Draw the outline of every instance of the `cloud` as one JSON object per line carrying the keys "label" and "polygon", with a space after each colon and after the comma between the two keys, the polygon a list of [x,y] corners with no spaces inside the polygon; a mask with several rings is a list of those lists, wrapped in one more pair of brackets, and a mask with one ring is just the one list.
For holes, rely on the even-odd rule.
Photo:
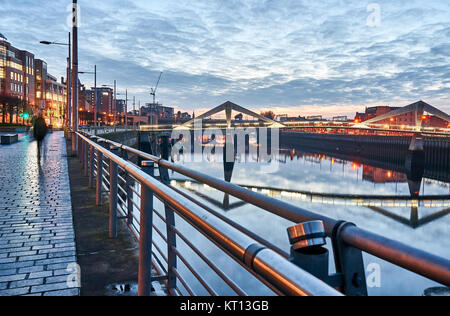
{"label": "cloud", "polygon": [[[423,98],[449,112],[449,58],[450,39],[449,4],[436,0],[401,3],[384,0],[378,2],[381,9],[381,25],[375,28],[366,26],[368,2],[354,1],[245,0],[173,1],[115,0],[100,2],[80,0],[82,23],[79,31],[80,47],[80,68],[90,68],[97,63],[99,70],[99,82],[108,84],[118,80],[120,89],[134,91],[143,102],[152,100],[148,92],[155,83],[160,71],[165,71],[157,98],[163,103],[190,111],[196,108],[209,108],[228,100],[257,110],[270,107],[297,114],[325,110],[331,116],[343,111],[374,104],[405,105]],[[37,56],[48,61],[50,72],[57,76],[64,75],[66,51],[61,48],[38,46],[38,42],[43,39],[63,41],[70,30],[66,25],[68,1],[2,0],[0,29],[15,46],[35,52]],[[82,77],[88,86],[94,80]]]}

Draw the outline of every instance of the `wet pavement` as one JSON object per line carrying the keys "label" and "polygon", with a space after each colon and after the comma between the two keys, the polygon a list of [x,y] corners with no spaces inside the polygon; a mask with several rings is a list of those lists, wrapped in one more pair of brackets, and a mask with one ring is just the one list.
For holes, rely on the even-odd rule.
{"label": "wet pavement", "polygon": [[63,132],[54,132],[46,137],[42,145],[39,160],[37,143],[27,134],[20,134],[18,144],[0,146],[0,296],[26,295],[39,296],[72,296],[79,295],[79,289],[75,277],[77,273],[75,240],[72,215],[72,208],[66,152],[66,145]]}

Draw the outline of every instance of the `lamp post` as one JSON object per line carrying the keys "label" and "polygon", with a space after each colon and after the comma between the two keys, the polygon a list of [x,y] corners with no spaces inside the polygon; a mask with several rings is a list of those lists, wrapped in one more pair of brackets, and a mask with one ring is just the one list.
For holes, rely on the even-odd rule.
{"label": "lamp post", "polygon": [[95,134],[97,134],[97,126],[98,122],[97,117],[98,110],[97,105],[97,67],[98,66],[94,65],[94,72],[79,72],[79,74],[94,74],[94,102],[93,106],[94,110],[94,122]]}
{"label": "lamp post", "polygon": [[[72,71],[72,125],[73,133],[76,133],[78,130],[78,9],[77,0],[73,0],[73,6],[72,10],[73,16],[73,21],[72,19],[73,26],[72,30],[73,42],[72,40],[73,45],[72,50],[73,50]],[[74,134],[72,134],[72,152],[77,152],[78,148],[78,137]]]}
{"label": "lamp post", "polygon": [[[71,77],[72,73],[71,68],[71,47],[72,49],[71,40],[71,34],[69,31],[68,36],[68,41],[67,43],[63,43],[46,41],[40,41],[41,44],[48,45],[53,45],[68,46],[67,70],[66,79],[66,86],[67,98],[65,111],[64,122],[65,127],[67,127],[71,122]],[[43,90],[41,95],[45,96],[45,94]]]}

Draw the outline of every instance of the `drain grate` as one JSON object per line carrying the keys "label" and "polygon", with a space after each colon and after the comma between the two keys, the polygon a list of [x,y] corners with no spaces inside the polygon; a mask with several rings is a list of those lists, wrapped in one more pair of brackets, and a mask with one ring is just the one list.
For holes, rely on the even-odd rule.
{"label": "drain grate", "polygon": [[109,297],[110,296],[137,296],[138,291],[138,287],[137,283],[130,282],[128,283],[124,282],[126,283],[118,283],[110,285],[107,288]]}

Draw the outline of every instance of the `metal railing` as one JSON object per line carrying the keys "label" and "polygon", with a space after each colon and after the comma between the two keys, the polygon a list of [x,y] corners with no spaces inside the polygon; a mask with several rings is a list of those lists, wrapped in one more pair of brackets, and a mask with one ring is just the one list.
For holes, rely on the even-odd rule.
{"label": "metal railing", "polygon": [[[109,194],[109,238],[117,238],[118,220],[124,220],[139,242],[139,295],[150,295],[151,282],[158,281],[163,282],[171,295],[206,293],[210,295],[221,295],[220,291],[214,287],[196,264],[201,260],[213,273],[237,295],[249,295],[246,291],[222,268],[192,241],[192,236],[181,231],[188,225],[192,232],[200,233],[225,255],[241,266],[275,294],[282,295],[307,295],[336,296],[342,294],[292,263],[275,251],[262,245],[250,236],[239,230],[171,187],[159,181],[155,175],[155,164],[150,161],[143,161],[140,167],[127,160],[127,152],[120,147],[94,136],[86,136],[81,133],[76,133],[80,144],[78,154],[91,187],[96,186],[97,204],[102,204],[102,193]],[[187,247],[196,255],[192,256],[181,252]],[[188,270],[194,278],[187,278],[183,275]],[[177,247],[181,241],[186,247]],[[152,267],[156,272],[156,276],[152,274]],[[158,200],[162,207],[157,208]],[[158,219],[164,226],[157,224]],[[175,215],[178,222],[175,226]],[[182,220],[184,225],[178,223]]]}
{"label": "metal railing", "polygon": [[[90,182],[92,186],[96,176],[97,198],[101,203],[101,191],[103,186],[110,191],[110,234],[113,238],[118,218],[126,219],[129,226],[141,244],[141,252],[150,249],[147,254],[141,254],[140,268],[150,273],[150,254],[153,255],[153,266],[160,274],[171,295],[178,295],[182,293],[195,294],[176,266],[182,263],[210,295],[217,294],[194,265],[181,254],[177,243],[181,241],[188,247],[238,295],[247,294],[198,247],[190,238],[181,232],[178,221],[182,220],[199,232],[268,288],[275,294],[302,295],[335,295],[340,293],[333,289],[288,261],[288,254],[236,223],[228,219],[177,189],[170,186],[167,170],[171,170],[223,192],[295,223],[317,220],[323,221],[326,233],[333,241],[336,269],[342,280],[341,286],[333,286],[350,295],[366,295],[364,269],[361,265],[362,261],[361,251],[368,253],[447,286],[450,286],[450,261],[446,259],[361,229],[350,223],[335,220],[294,206],[284,202],[186,168],[130,147],[111,141],[93,136],[76,133],[83,144],[79,149],[79,155],[84,163],[85,171],[90,174]],[[148,289],[143,284],[150,282],[149,275],[140,277],[139,283],[145,288],[139,294],[148,294]],[[144,161],[141,169],[127,159],[130,154]],[[162,202],[163,211],[153,209],[153,197]],[[96,168],[104,161],[109,161],[109,171]],[[165,228],[165,232],[155,224],[156,219],[160,220]],[[100,183],[99,178],[103,178],[102,172],[110,178]],[[184,287],[183,292],[177,285],[177,280]],[[160,172],[155,178],[155,165]],[[174,223],[177,215],[177,227]],[[117,212],[123,215],[119,218]]]}
{"label": "metal railing", "polygon": [[119,132],[132,131],[137,131],[141,128],[138,126],[131,125],[127,127],[123,126],[115,126],[117,127],[111,126],[102,126],[98,127],[94,126],[86,126],[80,127],[80,131],[84,132],[85,133],[96,135],[101,135]]}

